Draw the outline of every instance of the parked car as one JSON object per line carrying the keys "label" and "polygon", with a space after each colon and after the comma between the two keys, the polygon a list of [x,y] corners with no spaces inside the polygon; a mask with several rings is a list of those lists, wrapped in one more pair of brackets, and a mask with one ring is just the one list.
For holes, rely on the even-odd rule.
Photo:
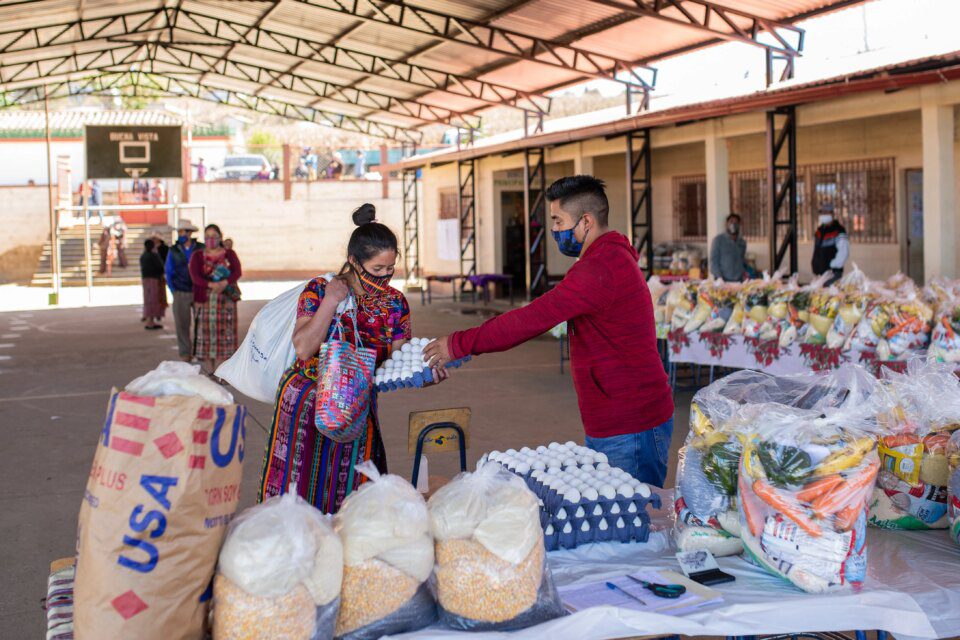
{"label": "parked car", "polygon": [[269,160],[262,154],[238,154],[226,156],[222,167],[217,172],[217,178],[223,180],[246,180],[263,179],[262,174],[265,166],[270,179],[275,179],[276,171],[272,166]]}

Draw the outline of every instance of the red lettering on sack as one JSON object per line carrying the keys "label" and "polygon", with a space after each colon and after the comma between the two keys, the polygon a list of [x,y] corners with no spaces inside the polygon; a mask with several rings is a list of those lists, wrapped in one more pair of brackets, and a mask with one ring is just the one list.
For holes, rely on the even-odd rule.
{"label": "red lettering on sack", "polygon": [[111,438],[110,448],[122,453],[126,453],[138,457],[142,454],[144,444],[115,436]]}
{"label": "red lettering on sack", "polygon": [[115,424],[143,431],[148,431],[150,426],[150,419],[145,417],[139,416],[125,412],[117,411],[115,415]]}
{"label": "red lettering on sack", "polygon": [[118,613],[126,620],[127,620],[148,608],[148,606],[133,590],[129,590],[113,599],[111,604]]}
{"label": "red lettering on sack", "polygon": [[208,420],[212,419],[214,414],[213,407],[209,406],[202,406],[198,411],[197,418],[200,420]]}
{"label": "red lettering on sack", "polygon": [[156,402],[156,397],[150,396],[140,396],[128,393],[129,392],[121,392],[118,396],[120,400],[133,403],[151,407],[155,406]]}
{"label": "red lettering on sack", "polygon": [[206,444],[208,441],[209,431],[193,430],[193,442],[196,444]]}
{"label": "red lettering on sack", "polygon": [[205,458],[202,456],[198,456],[194,455],[190,456],[188,464],[189,468],[200,469],[205,469]]}
{"label": "red lettering on sack", "polygon": [[166,434],[155,439],[154,442],[161,454],[167,459],[184,450],[184,447],[180,439],[174,431],[171,431]]}

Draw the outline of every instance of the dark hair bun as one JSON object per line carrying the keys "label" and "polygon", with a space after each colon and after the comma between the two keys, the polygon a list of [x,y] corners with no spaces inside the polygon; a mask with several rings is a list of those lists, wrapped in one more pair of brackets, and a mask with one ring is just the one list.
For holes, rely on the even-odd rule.
{"label": "dark hair bun", "polygon": [[375,221],[376,215],[376,209],[374,205],[370,203],[364,203],[352,213],[352,219],[355,225],[360,226]]}

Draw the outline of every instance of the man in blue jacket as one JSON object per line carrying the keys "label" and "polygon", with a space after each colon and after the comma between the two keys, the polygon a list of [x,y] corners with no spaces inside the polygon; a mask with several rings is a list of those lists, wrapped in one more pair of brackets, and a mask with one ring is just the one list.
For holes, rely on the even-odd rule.
{"label": "man in blue jacket", "polygon": [[193,289],[188,267],[190,258],[193,252],[204,247],[203,243],[196,242],[191,235],[199,229],[188,220],[181,219],[178,230],[178,241],[169,251],[165,265],[165,274],[168,286],[173,296],[172,312],[174,317],[180,359],[191,362],[193,352],[193,346],[191,338],[192,309],[193,305]]}

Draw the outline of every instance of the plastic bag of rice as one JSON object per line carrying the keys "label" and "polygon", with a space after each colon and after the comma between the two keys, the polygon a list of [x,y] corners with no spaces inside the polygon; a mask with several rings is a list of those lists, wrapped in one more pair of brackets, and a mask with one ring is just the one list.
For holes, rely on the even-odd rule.
{"label": "plastic bag of rice", "polygon": [[441,622],[454,629],[510,631],[527,627],[564,615],[564,611],[545,560],[545,552],[537,499],[520,477],[502,470],[498,464],[483,464],[473,473],[462,473],[434,494],[428,503],[433,533],[436,543],[436,566],[432,583],[437,600]]}
{"label": "plastic bag of rice", "polygon": [[436,621],[436,606],[427,584],[434,562],[434,550],[427,507],[423,498],[410,483],[396,475],[380,475],[372,463],[366,462],[357,469],[371,479],[349,496],[335,518],[335,527],[342,541],[344,552],[343,583],[335,636],[347,640],[365,640],[417,630]]}
{"label": "plastic bag of rice", "polygon": [[295,491],[270,499],[245,511],[232,523],[220,554],[218,570],[214,583],[214,638],[228,638],[232,640],[265,640],[279,638],[290,640],[327,640],[333,637],[342,579],[343,551],[339,538],[329,523],[329,518],[297,496]]}

